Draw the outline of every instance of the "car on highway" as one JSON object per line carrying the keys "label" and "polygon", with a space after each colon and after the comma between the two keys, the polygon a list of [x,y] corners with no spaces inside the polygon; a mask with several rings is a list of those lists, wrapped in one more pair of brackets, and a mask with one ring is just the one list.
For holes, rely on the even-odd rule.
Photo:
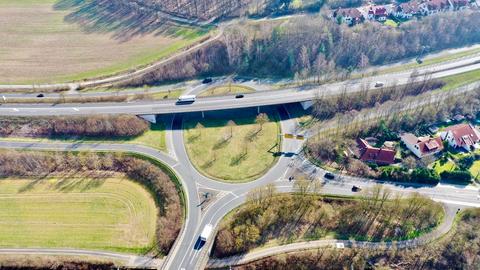
{"label": "car on highway", "polygon": [[245,96],[242,94],[238,94],[234,97],[237,99],[243,98]]}
{"label": "car on highway", "polygon": [[214,81],[213,80],[212,78],[206,78],[201,82],[204,84],[208,84]]}
{"label": "car on highway", "polygon": [[44,94],[42,93],[39,94],[35,97],[39,98],[43,98],[44,96]]}
{"label": "car on highway", "polygon": [[330,180],[335,178],[334,174],[327,172],[326,174],[325,172],[324,178],[329,179],[330,179]]}
{"label": "car on highway", "polygon": [[196,101],[196,95],[181,95],[178,99],[176,103],[179,104],[188,104],[192,103]]}
{"label": "car on highway", "polygon": [[209,237],[212,233],[213,229],[213,225],[211,224],[206,224],[200,235],[200,239],[205,242],[207,241]]}
{"label": "car on highway", "polygon": [[386,84],[385,83],[381,81],[377,81],[374,86],[378,88],[378,87],[382,87]]}
{"label": "car on highway", "polygon": [[354,185],[351,190],[353,191],[351,192],[358,192],[362,190],[360,187]]}

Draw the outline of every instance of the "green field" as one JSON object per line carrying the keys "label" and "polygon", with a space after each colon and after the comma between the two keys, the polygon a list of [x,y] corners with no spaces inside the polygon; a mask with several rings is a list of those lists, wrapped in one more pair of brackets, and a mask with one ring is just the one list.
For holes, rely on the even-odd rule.
{"label": "green field", "polygon": [[165,22],[160,26],[148,30],[144,25],[151,19],[147,18],[143,21],[127,21],[128,13],[123,16],[105,14],[102,5],[93,5],[91,1],[45,0],[0,0],[0,72],[1,76],[0,83],[7,84],[24,83],[24,84],[68,81],[108,75],[128,70],[135,67],[144,65],[169,56],[201,39],[207,34],[209,30],[186,26],[180,26],[170,22]]}
{"label": "green field", "polygon": [[76,178],[31,180],[10,179],[0,180],[0,247],[80,248],[85,249],[110,250],[141,253],[152,247],[155,237],[155,231],[157,212],[154,200],[148,191],[138,184],[123,177],[101,179]]}
{"label": "green field", "polygon": [[225,85],[213,87],[206,90],[199,95],[200,96],[206,96],[225,95],[229,94],[248,93],[256,91],[252,88],[245,86],[239,85],[235,85],[231,84],[233,85]]}
{"label": "green field", "polygon": [[[255,122],[255,116],[247,117],[234,117],[235,126],[231,128],[226,126],[229,118],[203,119],[199,122],[206,128],[195,128],[199,120],[193,119],[188,120],[184,123],[185,133],[184,131],[186,149],[192,162],[196,168],[204,174],[213,178],[220,180],[235,182],[247,181],[258,177],[265,173],[275,162],[277,158],[276,155],[279,149],[280,141],[278,135],[280,131],[277,114],[270,114],[269,117],[271,121],[264,125],[262,130],[252,137],[260,128]],[[232,135],[230,138],[230,131]]]}

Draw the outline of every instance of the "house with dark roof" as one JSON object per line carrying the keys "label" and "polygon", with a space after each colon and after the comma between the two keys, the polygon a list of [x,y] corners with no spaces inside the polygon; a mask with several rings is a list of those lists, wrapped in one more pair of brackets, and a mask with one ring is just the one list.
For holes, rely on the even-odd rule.
{"label": "house with dark roof", "polygon": [[419,15],[421,14],[421,10],[420,3],[416,1],[412,1],[408,2],[402,3],[401,4],[397,6],[393,14],[395,17],[405,19],[410,19],[414,16]]}
{"label": "house with dark roof", "polygon": [[379,148],[371,146],[368,142],[360,138],[357,139],[358,153],[358,158],[365,162],[371,162],[375,163],[379,165],[389,165],[395,163],[395,159],[396,151],[395,149],[385,147]]}
{"label": "house with dark roof", "polygon": [[359,23],[363,22],[365,18],[364,17],[358,9],[354,8],[340,8],[336,10],[335,10],[333,14],[334,19],[335,18],[340,18],[342,23],[345,23],[351,26]]}
{"label": "house with dark roof", "polygon": [[452,10],[453,10],[453,7],[449,0],[430,0],[425,2],[421,4],[422,9],[422,13],[425,15],[429,15],[447,11]]}
{"label": "house with dark roof", "polygon": [[450,0],[451,4],[452,5],[454,10],[463,10],[468,8],[468,4],[469,4],[468,0]]}
{"label": "house with dark roof", "polygon": [[474,150],[476,148],[480,148],[480,131],[471,124],[459,124],[446,128],[441,134],[441,138],[445,141],[447,141],[450,146],[454,148],[462,148],[468,151]]}
{"label": "house with dark roof", "polygon": [[442,151],[444,149],[441,137],[434,138],[430,137],[418,137],[413,134],[409,133],[405,133],[400,136],[401,141],[405,144],[408,149],[413,152],[415,156],[419,158],[423,158],[423,157],[432,155]]}

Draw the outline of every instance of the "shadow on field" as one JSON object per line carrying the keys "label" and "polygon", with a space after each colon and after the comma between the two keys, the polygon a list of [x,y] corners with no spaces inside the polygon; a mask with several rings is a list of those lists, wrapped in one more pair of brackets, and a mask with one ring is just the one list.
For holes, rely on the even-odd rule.
{"label": "shadow on field", "polygon": [[71,12],[63,19],[69,23],[74,23],[80,25],[86,33],[111,33],[114,39],[123,42],[135,37],[150,34],[159,35],[178,36],[182,34],[179,28],[166,18],[161,15],[152,7],[139,4],[142,1],[104,0],[58,0],[54,5],[55,10],[67,11]]}

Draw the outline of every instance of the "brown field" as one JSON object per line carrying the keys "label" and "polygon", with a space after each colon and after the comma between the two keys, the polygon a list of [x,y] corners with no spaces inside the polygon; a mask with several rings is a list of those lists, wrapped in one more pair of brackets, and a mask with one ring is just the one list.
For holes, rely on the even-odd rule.
{"label": "brown field", "polygon": [[[21,84],[56,82],[60,82],[107,75],[130,69],[168,56],[182,48],[200,39],[206,32],[198,29],[175,26],[166,22],[161,26],[156,26],[146,30],[141,23],[133,25],[120,14],[115,14],[115,18],[106,17],[104,10],[97,11],[83,8],[92,1],[44,0],[0,0],[0,84]],[[98,17],[88,18],[93,15]]]}

